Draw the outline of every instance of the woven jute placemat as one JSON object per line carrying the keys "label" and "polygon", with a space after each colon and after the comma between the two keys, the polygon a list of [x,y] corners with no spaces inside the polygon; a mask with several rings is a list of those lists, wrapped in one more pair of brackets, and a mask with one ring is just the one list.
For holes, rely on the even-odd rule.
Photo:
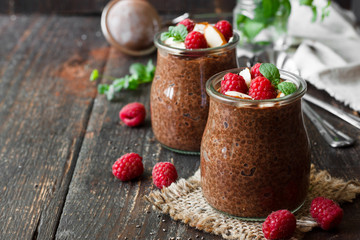
{"label": "woven jute placemat", "polygon": [[[168,214],[175,220],[179,220],[188,225],[203,231],[222,236],[225,239],[250,239],[252,240],[265,239],[262,232],[262,222],[257,222],[245,221],[220,213],[207,204],[201,192],[200,179],[200,169],[193,176],[188,179],[181,179],[160,191],[156,190],[150,193],[149,196],[145,196],[146,200],[163,213]],[[303,206],[295,215],[297,219],[297,229],[292,239],[301,239],[305,233],[311,231],[313,227],[317,226],[316,222],[312,219],[309,211],[309,207],[312,199],[319,196],[323,196],[332,199],[340,204],[344,202],[351,202],[360,192],[360,183],[357,181],[345,181],[342,179],[332,177],[327,171],[317,171],[312,164],[311,171],[309,193]]]}

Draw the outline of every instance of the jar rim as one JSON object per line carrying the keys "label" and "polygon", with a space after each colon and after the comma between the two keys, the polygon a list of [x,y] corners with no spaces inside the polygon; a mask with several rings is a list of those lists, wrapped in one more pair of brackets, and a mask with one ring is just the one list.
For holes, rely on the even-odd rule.
{"label": "jar rim", "polygon": [[217,47],[210,48],[196,49],[186,49],[173,47],[165,44],[161,40],[161,34],[166,31],[161,31],[157,33],[156,33],[154,37],[154,43],[157,48],[165,50],[173,54],[179,55],[196,54],[205,54],[221,52],[225,50],[227,50],[234,49],[237,45],[239,41],[240,37],[239,36],[234,30],[233,35],[233,36],[231,41],[221,46]]}
{"label": "jar rim", "polygon": [[297,85],[297,91],[293,93],[280,98],[269,99],[263,100],[258,100],[244,99],[227,96],[222,94],[216,90],[214,86],[220,82],[224,75],[230,72],[233,73],[238,73],[246,67],[241,68],[235,68],[223,71],[216,74],[209,78],[206,83],[206,90],[208,95],[219,101],[234,105],[239,104],[242,106],[251,106],[256,107],[260,106],[265,107],[271,107],[275,105],[281,105],[290,103],[295,101],[299,99],[306,93],[307,89],[307,84],[305,80],[299,76],[288,71],[279,69],[280,74],[281,78],[291,81]]}

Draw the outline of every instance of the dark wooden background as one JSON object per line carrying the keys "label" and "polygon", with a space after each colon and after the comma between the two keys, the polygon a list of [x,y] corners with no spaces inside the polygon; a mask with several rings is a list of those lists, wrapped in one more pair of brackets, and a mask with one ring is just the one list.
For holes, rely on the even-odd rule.
{"label": "dark wooden background", "polygon": [[[50,14],[56,13],[59,14],[84,14],[89,15],[100,14],[103,8],[110,0],[0,0],[0,13],[11,14],[37,13]],[[191,11],[191,13],[225,12],[231,12],[236,3],[236,0],[161,0],[148,0],[162,15],[167,14],[180,14],[186,11]],[[355,13],[360,14],[360,1],[356,0],[335,0],[344,8],[353,10]]]}
{"label": "dark wooden background", "polygon": [[[192,239],[220,240],[221,237],[204,233],[156,212],[141,198],[154,189],[151,178],[151,168],[157,161],[172,161],[177,167],[179,176],[186,178],[192,175],[199,166],[199,157],[190,157],[173,153],[160,147],[151,130],[150,116],[147,116],[145,125],[135,129],[128,128],[118,121],[118,112],[126,103],[137,101],[144,103],[149,113],[149,94],[150,84],[142,86],[136,91],[124,91],[121,102],[111,103],[96,92],[96,83],[88,81],[91,70],[97,67],[104,75],[123,76],[128,73],[128,67],[135,62],[146,63],[149,58],[156,60],[156,54],[140,58],[125,56],[109,46],[101,33],[99,16],[107,0],[0,0],[0,66],[0,240],[27,239],[31,240],[114,239],[140,239],[155,240],[181,236],[181,240]],[[312,144],[312,160],[319,169],[327,169],[333,176],[347,179],[360,179],[360,138],[359,131],[322,110],[316,108],[327,120],[357,140],[354,147],[342,149],[332,149],[324,142],[319,133],[306,117],[305,121]],[[219,12],[231,12],[236,0],[150,0],[163,17],[190,11],[194,13]],[[316,229],[306,235],[306,240],[342,239],[351,240],[360,238],[359,226],[360,220],[360,198],[351,203],[343,205],[345,216],[338,230],[329,232]],[[139,180],[123,183],[113,178],[110,168],[115,159],[125,153],[134,151],[143,156],[146,173]],[[338,107],[350,111],[324,92],[309,86],[309,93]],[[342,5],[349,9],[360,0],[343,1]],[[12,18],[7,14],[21,15]],[[103,78],[99,82],[106,83]],[[72,16],[58,16],[63,14]]]}

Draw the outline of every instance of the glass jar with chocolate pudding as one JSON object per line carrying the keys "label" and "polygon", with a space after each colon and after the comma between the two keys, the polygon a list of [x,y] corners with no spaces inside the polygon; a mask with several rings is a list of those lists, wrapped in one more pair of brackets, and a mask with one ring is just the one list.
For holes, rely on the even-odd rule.
{"label": "glass jar with chocolate pudding", "polygon": [[307,88],[305,80],[289,72],[280,70],[280,78],[293,83],[298,87],[295,92],[283,97],[264,100],[258,100],[244,99],[227,96],[219,92],[220,83],[226,73],[238,73],[243,69],[233,69],[216,74],[210,78],[206,85],[206,90],[210,98],[209,116],[202,140],[201,149],[201,184],[204,197],[211,206],[222,212],[248,220],[262,220],[273,211],[284,209],[295,211],[301,207],[308,192],[310,171],[310,147],[303,121],[301,106],[301,98],[305,93]]}
{"label": "glass jar with chocolate pudding", "polygon": [[164,147],[177,152],[189,154],[199,154],[202,135],[205,127],[208,114],[209,102],[205,87],[206,81],[214,74],[225,70],[229,68],[237,67],[237,61],[235,48],[239,40],[238,34],[234,34],[233,38],[227,44],[218,47],[199,49],[182,49],[169,46],[163,43],[160,39],[161,32],[155,36],[154,42],[158,50],[157,57],[157,66],[154,79],[152,85],[150,99],[152,128],[156,138]]}

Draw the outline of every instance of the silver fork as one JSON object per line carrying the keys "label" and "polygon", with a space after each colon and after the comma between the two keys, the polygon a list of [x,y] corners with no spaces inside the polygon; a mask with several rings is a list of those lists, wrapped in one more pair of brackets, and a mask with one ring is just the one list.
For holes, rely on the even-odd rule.
{"label": "silver fork", "polygon": [[338,147],[343,147],[352,145],[354,143],[354,139],[353,139],[344,133],[334,127],[328,122],[324,119],[318,114],[303,100],[302,103],[303,110],[305,114],[306,114],[323,137],[330,146],[335,148]]}
{"label": "silver fork", "polygon": [[[302,99],[302,108],[304,112],[315,126],[328,144],[332,147],[336,148],[337,147],[342,147],[349,146],[353,144],[355,140],[349,136],[337,129],[324,119],[318,114]],[[277,64],[281,69],[291,60],[286,53],[282,52],[277,57]],[[292,70],[297,72],[300,77],[300,71],[296,67],[294,63],[292,63],[291,67],[295,69]],[[308,100],[307,96],[305,93],[304,99]]]}

